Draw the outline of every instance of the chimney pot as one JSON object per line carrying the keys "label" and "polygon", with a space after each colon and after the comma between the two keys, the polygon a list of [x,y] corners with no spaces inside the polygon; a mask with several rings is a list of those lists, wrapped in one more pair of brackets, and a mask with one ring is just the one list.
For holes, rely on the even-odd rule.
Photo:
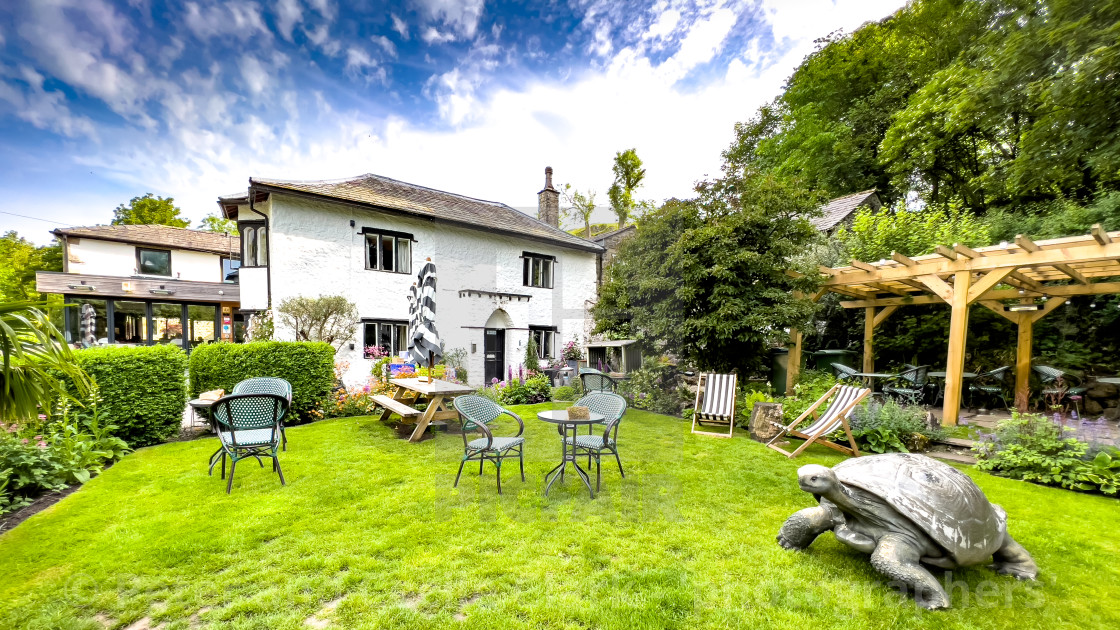
{"label": "chimney pot", "polygon": [[552,179],[553,171],[552,166],[547,166],[545,170],[546,180],[545,189],[553,189]]}
{"label": "chimney pot", "polygon": [[553,170],[550,166],[545,169],[546,182],[545,180],[545,186],[538,194],[538,219],[555,227],[559,227],[559,201],[560,193],[554,187],[552,181]]}

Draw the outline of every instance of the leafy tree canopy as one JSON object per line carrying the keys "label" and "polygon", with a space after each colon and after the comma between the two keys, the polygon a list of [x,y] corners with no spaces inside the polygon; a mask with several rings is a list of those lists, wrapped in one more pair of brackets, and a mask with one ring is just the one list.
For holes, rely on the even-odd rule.
{"label": "leafy tree canopy", "polygon": [[236,222],[213,214],[211,214],[201,220],[197,228],[203,231],[235,235],[239,235]]}
{"label": "leafy tree canopy", "polygon": [[[795,184],[772,176],[752,176],[701,183],[696,200],[671,200],[639,218],[637,235],[623,243],[619,254],[608,267],[599,302],[594,309],[598,332],[633,335],[654,351],[674,353],[704,369],[755,371],[766,362],[771,344],[785,340],[788,327],[805,325],[815,310],[811,302],[798,296],[815,290],[821,281],[803,252],[819,236],[806,218],[821,203],[818,196]],[[789,272],[800,268],[804,275]]]}
{"label": "leafy tree canopy", "polygon": [[190,221],[180,216],[181,209],[174,205],[173,198],[154,197],[152,193],[148,193],[141,197],[133,197],[127,206],[122,204],[117,207],[114,213],[113,225],[135,225],[156,224],[184,228],[189,226]]}
{"label": "leafy tree canopy", "polygon": [[618,223],[619,227],[625,226],[637,204],[633,195],[635,190],[641,185],[646,173],[642,161],[638,156],[634,148],[616,153],[612,169],[614,176],[614,181],[608,192],[608,196],[612,210],[619,219]]}
{"label": "leafy tree canopy", "polygon": [[850,226],[846,226],[837,231],[837,237],[845,246],[848,257],[867,262],[872,262],[882,259],[890,259],[892,252],[897,252],[910,257],[932,253],[937,245],[961,244],[973,247],[990,244],[990,229],[979,217],[955,205],[947,209],[929,208],[910,210],[900,206],[895,208],[883,208],[878,212],[863,208],[857,212]]}
{"label": "leafy tree canopy", "polygon": [[39,301],[40,295],[35,289],[35,271],[62,271],[62,249],[59,243],[55,242],[47,246],[38,247],[12,230],[0,237],[0,301]]}

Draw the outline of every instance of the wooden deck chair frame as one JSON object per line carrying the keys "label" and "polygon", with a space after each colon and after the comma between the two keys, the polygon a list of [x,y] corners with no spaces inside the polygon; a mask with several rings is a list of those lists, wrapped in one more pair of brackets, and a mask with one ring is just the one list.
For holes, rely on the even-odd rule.
{"label": "wooden deck chair frame", "polygon": [[[737,385],[737,374],[702,373],[698,382],[697,394],[694,409],[691,433],[702,435],[728,438],[733,437],[735,419],[735,413]],[[706,408],[711,409],[707,395],[709,382],[713,376],[720,377],[722,388],[720,393],[728,398],[723,398],[723,404],[730,403],[730,414],[716,413],[702,413],[701,403],[703,402]],[[728,426],[728,433],[704,431],[697,431],[697,425],[705,422],[722,425],[725,421]],[[715,404],[721,404],[720,401],[711,401]]]}
{"label": "wooden deck chair frame", "polygon": [[[826,436],[836,429],[839,424],[843,426],[850,448],[827,440],[821,440],[820,444],[849,455],[859,457],[859,452],[848,422],[848,416],[855,407],[871,393],[870,389],[837,384],[789,425],[784,427],[780,433],[768,442],[767,446],[785,455],[789,458],[794,458],[819,438]],[[775,442],[785,437],[795,437],[806,441],[791,453],[775,445]],[[819,418],[816,410],[835,396],[840,397]],[[814,421],[805,432],[797,431],[796,427],[811,416]]]}

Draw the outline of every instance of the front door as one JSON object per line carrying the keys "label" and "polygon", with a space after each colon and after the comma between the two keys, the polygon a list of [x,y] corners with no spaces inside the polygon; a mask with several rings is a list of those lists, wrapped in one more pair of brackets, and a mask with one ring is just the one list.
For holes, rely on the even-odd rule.
{"label": "front door", "polygon": [[486,328],[484,332],[484,344],[485,384],[489,384],[495,378],[501,381],[505,379],[504,368],[505,364],[504,349],[505,330]]}

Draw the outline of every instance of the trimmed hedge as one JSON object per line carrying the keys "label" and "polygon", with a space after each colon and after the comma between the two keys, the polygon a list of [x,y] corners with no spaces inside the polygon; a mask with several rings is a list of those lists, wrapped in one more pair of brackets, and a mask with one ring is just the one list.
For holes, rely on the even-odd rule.
{"label": "trimmed hedge", "polygon": [[75,350],[75,361],[96,382],[102,400],[101,404],[112,423],[118,426],[115,434],[133,448],[160,443],[178,434],[186,401],[186,385],[187,355],[181,348],[171,345],[134,347],[114,346]]}
{"label": "trimmed hedge", "polygon": [[278,377],[286,380],[292,385],[293,393],[291,412],[302,419],[309,419],[311,410],[324,409],[335,381],[334,364],[335,349],[328,344],[320,342],[290,342],[262,341],[243,344],[219,343],[201,345],[193,349],[190,358],[190,391],[193,398],[203,391],[222,389],[229,393],[238,382],[253,377]]}

